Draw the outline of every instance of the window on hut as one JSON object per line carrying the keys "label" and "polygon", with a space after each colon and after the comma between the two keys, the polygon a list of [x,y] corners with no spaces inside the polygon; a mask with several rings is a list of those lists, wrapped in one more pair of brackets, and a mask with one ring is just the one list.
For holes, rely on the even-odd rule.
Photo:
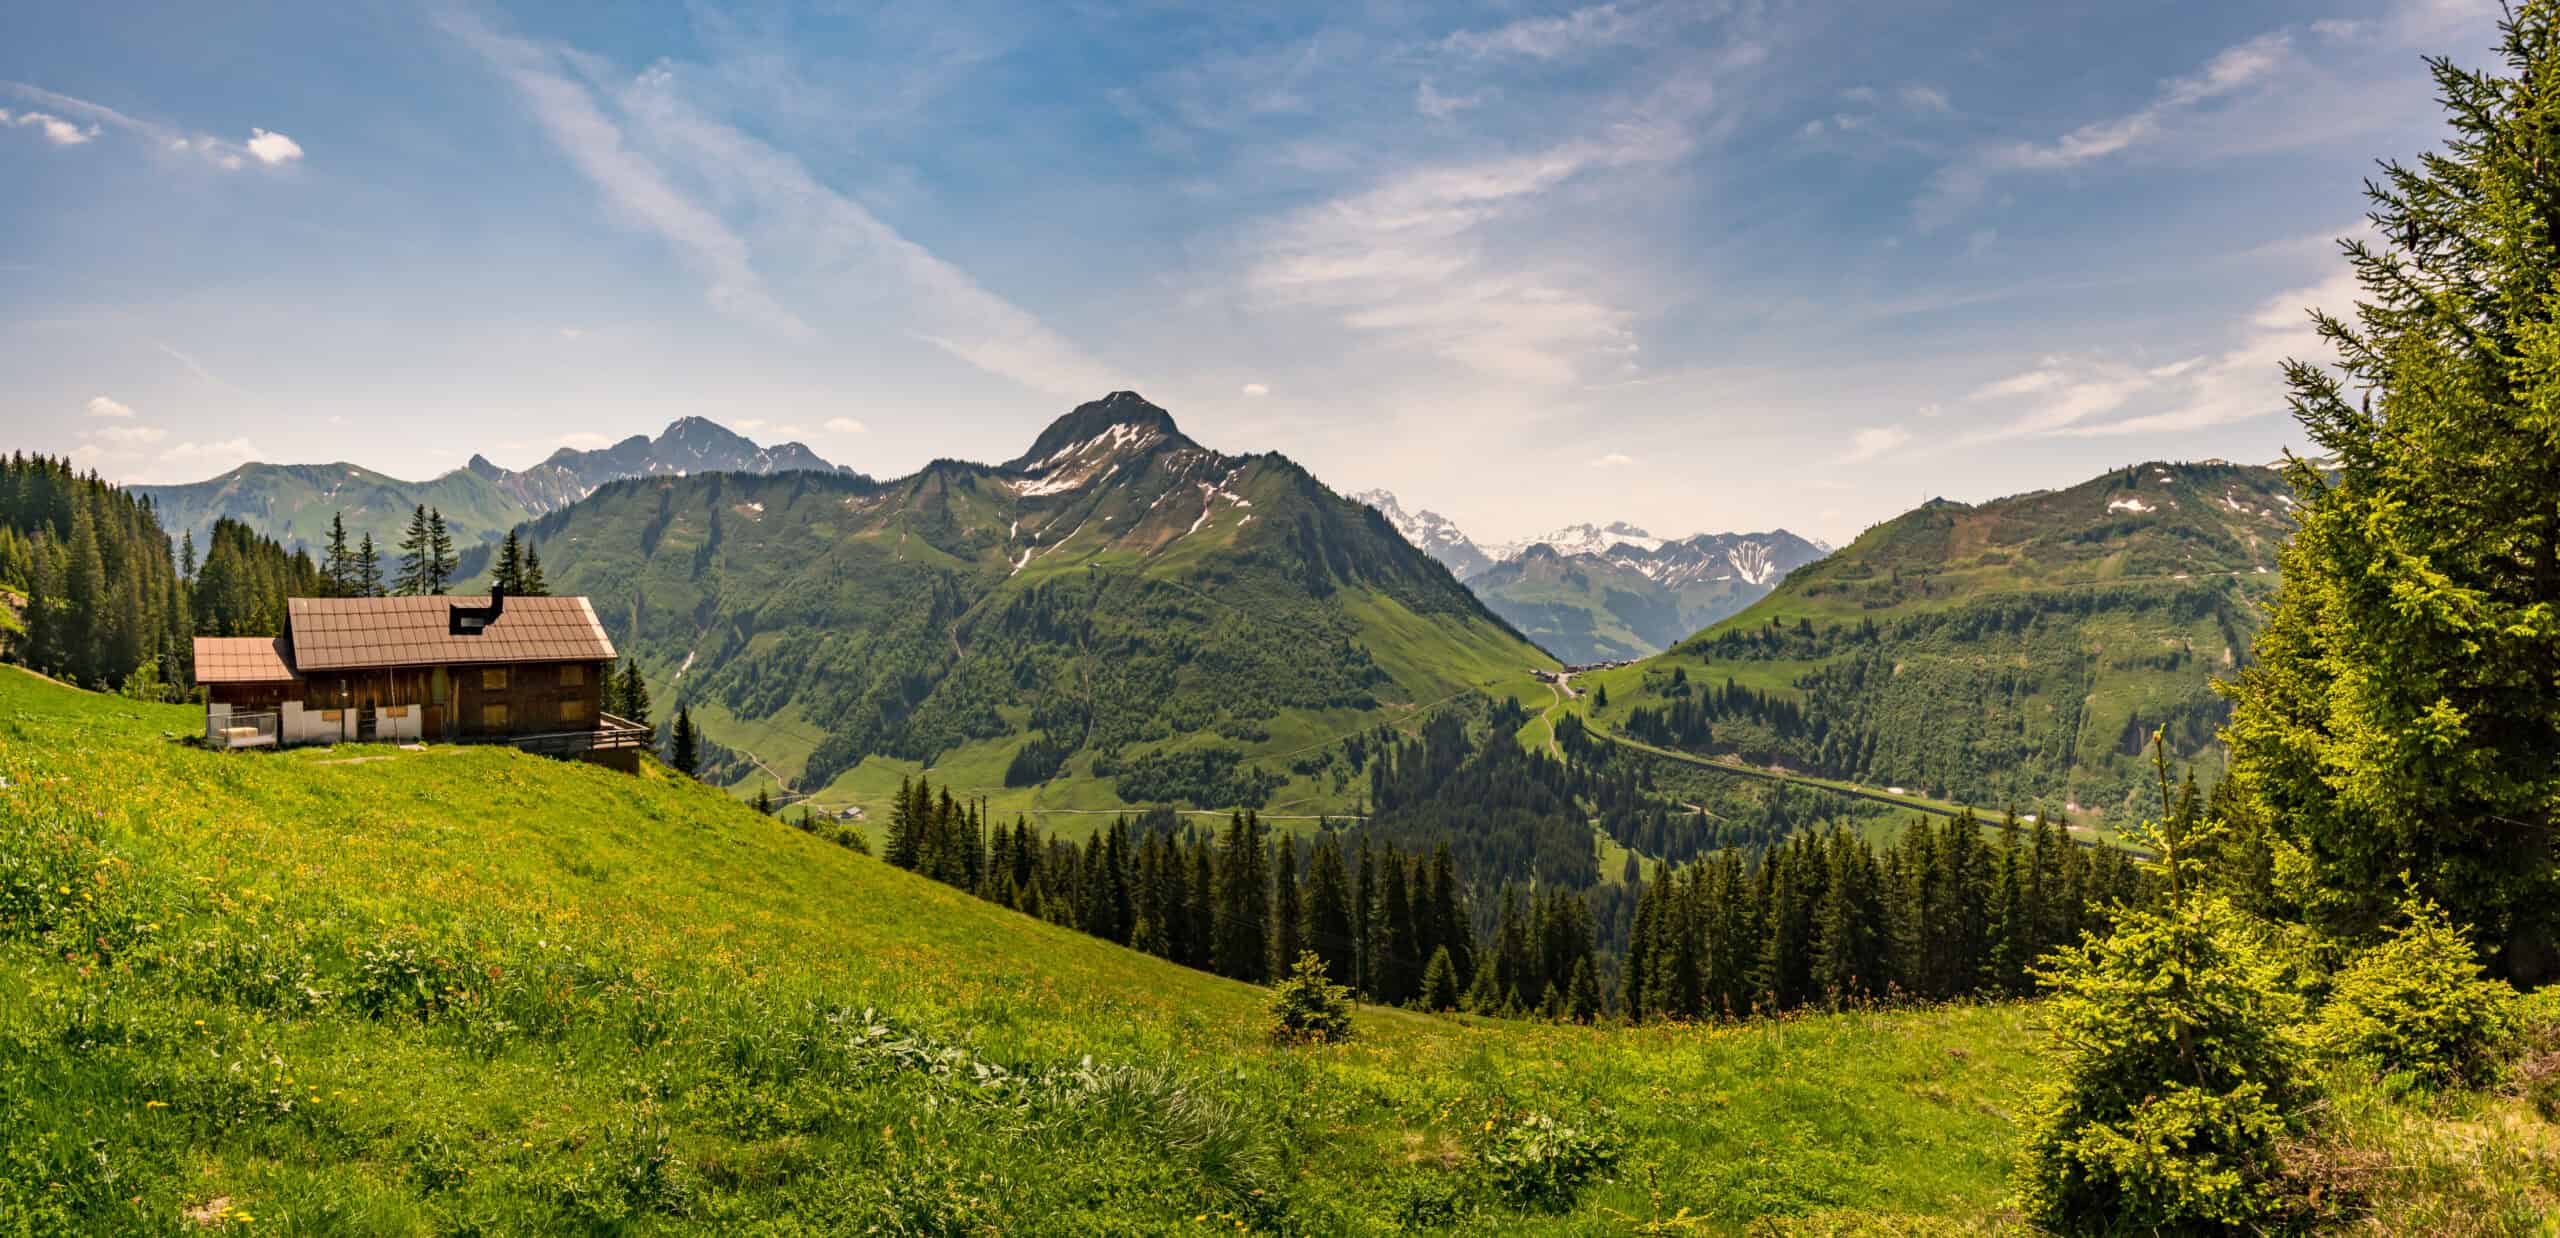
{"label": "window on hut", "polygon": [[503,728],[509,724],[509,707],[503,703],[483,704],[481,711],[481,722],[484,727]]}
{"label": "window on hut", "polygon": [[504,668],[487,668],[482,671],[481,676],[482,689],[488,691],[504,691],[508,686],[508,671]]}

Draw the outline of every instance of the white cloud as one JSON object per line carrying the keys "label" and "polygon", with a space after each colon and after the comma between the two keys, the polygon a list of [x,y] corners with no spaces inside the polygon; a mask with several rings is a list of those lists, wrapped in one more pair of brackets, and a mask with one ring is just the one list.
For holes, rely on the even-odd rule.
{"label": "white cloud", "polygon": [[2049,367],[2017,374],[1982,385],[1968,394],[1966,398],[1973,400],[2000,399],[2049,391],[2063,385],[2064,375]]}
{"label": "white cloud", "polygon": [[[608,67],[585,55],[499,35],[468,15],[447,11],[442,23],[524,94],[542,128],[618,211],[667,240],[707,283],[714,307],[794,339],[813,339],[819,332],[767,282],[764,267],[787,271],[804,282],[812,298],[851,297],[856,286],[899,304],[909,334],[978,369],[1051,394],[1089,396],[1129,384],[1034,317],[894,230],[861,204],[821,183],[799,160],[694,108],[683,96],[676,68],[663,64],[617,86]],[[696,198],[678,183],[717,186],[716,191]]]}
{"label": "white cloud", "polygon": [[[2305,307],[2318,306],[2340,314],[2351,313],[2359,289],[2352,271],[2341,268],[2319,284],[2273,296],[2224,333],[2239,341],[2223,352],[2145,367],[2105,358],[2047,358],[2038,369],[1977,388],[1969,398],[2023,401],[2027,408],[2007,422],[1966,436],[1958,442],[1975,443],[2050,436],[2106,437],[2185,432],[2279,414],[2285,406],[2281,365],[2288,359],[2323,360],[2329,354],[2309,320]],[[2131,405],[2133,412],[2105,420]]]}
{"label": "white cloud", "polygon": [[1651,13],[1613,3],[1582,8],[1560,16],[1525,18],[1486,31],[1462,31],[1446,36],[1441,45],[1447,50],[1479,58],[1519,57],[1554,60],[1580,50],[1632,41],[1644,27]]}
{"label": "white cloud", "polygon": [[865,423],[857,419],[842,417],[833,417],[823,422],[823,428],[831,433],[852,435],[866,433],[868,428]]}
{"label": "white cloud", "polygon": [[184,467],[195,473],[218,472],[259,457],[258,449],[245,436],[205,442],[181,442],[164,451],[159,459],[164,466]]}
{"label": "white cloud", "polygon": [[20,112],[12,123],[7,112],[0,112],[0,123],[39,124],[48,140],[58,145],[85,144],[109,128],[132,134],[159,151],[201,158],[222,170],[238,170],[252,160],[271,167],[301,159],[303,149],[289,137],[255,127],[246,143],[186,132],[101,105],[22,82],[0,80],[0,92],[41,103],[51,109],[87,120],[87,127],[46,113]]}
{"label": "white cloud", "polygon": [[1616,169],[1667,162],[1689,151],[1689,138],[1675,125],[1658,122],[1625,126],[1605,140],[1569,142],[1525,155],[1419,168],[1284,217],[1255,236],[1245,281],[1247,290],[1268,302],[1329,313],[1339,324],[1506,382],[1554,386],[1571,382],[1595,361],[1624,364],[1633,351],[1632,313],[1586,285],[1588,272],[1544,268],[1520,248],[1488,245],[1484,230],[1530,211],[1540,196],[1574,181]]}
{"label": "white cloud", "polygon": [[1942,113],[1951,113],[1954,109],[1949,96],[1943,91],[1934,87],[1919,85],[1906,85],[1896,92],[1900,100],[1913,111]]}
{"label": "white cloud", "polygon": [[760,418],[741,418],[732,420],[728,427],[743,434],[751,434],[760,430],[770,423]]}
{"label": "white cloud", "polygon": [[300,160],[304,153],[302,147],[287,135],[253,127],[251,139],[244,145],[249,154],[263,164],[273,166]]}
{"label": "white cloud", "polygon": [[562,340],[575,341],[583,338],[586,333],[584,329],[573,326],[564,326],[557,329],[557,334]]}
{"label": "white cloud", "polygon": [[609,435],[591,432],[573,432],[560,435],[557,439],[560,446],[583,450],[595,450],[611,445],[615,440]]}
{"label": "white cloud", "polygon": [[1859,430],[1852,437],[1852,450],[1842,458],[1842,463],[1856,463],[1879,458],[1898,449],[1911,439],[1910,431],[1900,426],[1879,426]]}
{"label": "white cloud", "polygon": [[2325,361],[2332,354],[2309,320],[2308,308],[2317,307],[2351,319],[2361,288],[2351,270],[2340,269],[2318,284],[2282,293],[2265,301],[2235,333],[2242,341],[2223,353],[2156,368],[2149,373],[2168,405],[2160,410],[2120,420],[2073,427],[2068,433],[2080,436],[2115,436],[2188,431],[2279,414],[2286,408],[2281,365],[2288,360]]}
{"label": "white cloud", "polygon": [[156,443],[166,437],[166,431],[160,428],[147,426],[109,426],[100,428],[94,432],[94,437],[100,442],[121,447],[138,447]]}
{"label": "white cloud", "polygon": [[1251,382],[1243,385],[1241,389],[1242,394],[1248,397],[1262,397],[1268,395],[1270,388],[1265,384],[1258,382]]}
{"label": "white cloud", "polygon": [[44,138],[53,145],[66,146],[84,144],[92,140],[99,131],[95,124],[85,129],[74,123],[43,112],[12,113],[5,109],[0,109],[0,127],[36,127]]}
{"label": "white cloud", "polygon": [[1588,466],[1595,468],[1619,468],[1632,465],[1635,461],[1630,455],[1619,452],[1609,452],[1592,458],[1587,461]]}
{"label": "white cloud", "polygon": [[2156,140],[2177,116],[2207,102],[2227,97],[2266,80],[2287,62],[2291,51],[2291,34],[2279,30],[2223,50],[2195,74],[2165,81],[2149,103],[2131,113],[2085,124],[2046,142],[2018,141],[1986,148],[1941,169],[1914,205],[1916,221],[1925,231],[1949,223],[1983,196],[1995,178],[2011,173],[2068,169],[2117,155]]}
{"label": "white cloud", "polygon": [[95,418],[130,418],[135,414],[130,407],[105,395],[92,396],[83,406],[86,415]]}
{"label": "white cloud", "polygon": [[1417,112],[1433,119],[1444,119],[1461,111],[1480,106],[1489,97],[1483,92],[1455,95],[1442,94],[1430,79],[1425,79],[1417,85],[1415,104]]}

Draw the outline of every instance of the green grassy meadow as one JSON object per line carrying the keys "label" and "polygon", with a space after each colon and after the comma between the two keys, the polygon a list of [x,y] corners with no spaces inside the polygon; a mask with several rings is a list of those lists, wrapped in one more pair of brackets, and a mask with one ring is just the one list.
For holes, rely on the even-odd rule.
{"label": "green grassy meadow", "polygon": [[[1684,1213],[1699,1232],[1738,1231],[1758,1219],[1824,1228],[1999,1224],[2012,1106],[2030,1071],[2031,1008],[2008,1006],[1812,1017],[1741,1026],[1592,1029],[1361,1011],[1350,1044],[1282,1049],[1265,1040],[1264,993],[1024,918],[788,828],[654,767],[636,778],[494,750],[362,748],[219,754],[184,744],[197,713],[75,692],[13,670],[0,673],[0,1166],[0,1228],[45,1232],[181,1232],[189,1209],[245,1232],[1192,1232],[1355,1233],[1426,1229],[1609,1234]],[[1485,1150],[1538,1116],[1599,1134],[1617,1159],[1562,1202],[1525,1203],[1485,1168]]]}

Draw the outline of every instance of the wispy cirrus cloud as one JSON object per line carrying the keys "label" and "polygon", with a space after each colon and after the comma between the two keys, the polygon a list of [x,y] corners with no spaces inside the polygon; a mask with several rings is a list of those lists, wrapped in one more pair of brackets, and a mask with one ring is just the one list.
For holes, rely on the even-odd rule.
{"label": "wispy cirrus cloud", "polygon": [[2049,140],[2004,142],[1984,147],[1940,170],[1913,206],[1915,222],[1925,231],[1946,225],[1980,201],[1999,178],[2009,175],[2064,170],[2113,157],[2154,142],[2184,113],[2262,84],[2288,63],[2293,44],[2292,33],[2279,29],[2223,50],[2196,73],[2167,80],[2146,105],[2129,113],[2083,124]]}
{"label": "wispy cirrus cloud", "polygon": [[1898,425],[1887,425],[1860,429],[1853,434],[1851,450],[1842,457],[1842,463],[1857,463],[1877,459],[1898,450],[1909,442],[1912,436],[1908,429]]}
{"label": "wispy cirrus cloud", "polygon": [[50,143],[61,146],[85,144],[110,129],[141,139],[154,151],[200,159],[221,170],[233,171],[254,165],[271,168],[297,162],[303,157],[302,147],[287,135],[256,127],[247,141],[231,141],[132,116],[116,109],[19,81],[0,81],[0,92],[44,106],[49,111],[16,113],[0,110],[0,125],[36,125]]}
{"label": "wispy cirrus cloud", "polygon": [[2009,412],[2006,419],[1962,438],[1965,444],[2054,437],[2117,437],[2191,431],[2275,415],[2285,408],[2281,369],[2285,360],[2324,360],[2328,353],[2308,315],[2313,307],[2350,315],[2361,289],[2351,270],[2340,270],[2319,283],[2272,296],[2225,333],[2237,341],[2220,352],[2150,365],[2102,356],[2046,357],[2036,369],[1978,386],[1965,399]]}
{"label": "wispy cirrus cloud", "polygon": [[1593,48],[1630,43],[1675,11],[1669,6],[1639,6],[1610,3],[1581,8],[1560,15],[1523,18],[1492,28],[1454,32],[1441,40],[1442,49],[1463,55],[1482,58],[1519,57],[1549,61]]}
{"label": "wispy cirrus cloud", "polygon": [[[903,235],[862,204],[821,182],[801,160],[712,116],[688,98],[679,69],[665,63],[627,79],[593,56],[500,33],[469,14],[447,9],[443,26],[515,86],[544,130],[620,215],[664,238],[705,283],[714,308],[794,340],[812,340],[827,333],[811,319],[832,308],[830,285],[886,290],[898,300],[907,334],[973,367],[1047,393],[1083,396],[1121,384],[1118,375],[1036,318]],[[770,270],[786,271],[805,286],[795,297],[778,289]],[[686,185],[717,187],[693,193]]]}
{"label": "wispy cirrus cloud", "polygon": [[1357,333],[1375,335],[1502,380],[1552,385],[1570,381],[1595,360],[1623,360],[1632,349],[1631,312],[1588,284],[1588,275],[1524,263],[1521,251],[1497,252],[1486,235],[1494,226],[1532,210],[1540,197],[1572,181],[1618,169],[1669,162],[1691,149],[1689,136],[1675,124],[1635,124],[1601,139],[1571,141],[1526,154],[1414,169],[1282,218],[1252,239],[1245,288],[1263,303],[1314,309]]}

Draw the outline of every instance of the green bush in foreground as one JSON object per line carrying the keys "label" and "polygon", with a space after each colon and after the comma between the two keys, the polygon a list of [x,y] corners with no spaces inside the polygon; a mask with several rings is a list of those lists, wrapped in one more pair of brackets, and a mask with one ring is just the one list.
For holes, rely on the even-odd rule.
{"label": "green bush in foreground", "polygon": [[[2036,974],[2050,992],[2047,1041],[2054,1072],[2032,1104],[2016,1179],[2022,1209],[2039,1224],[2064,1232],[2237,1232],[2264,1228],[2282,1211],[2277,1148],[2294,1098],[2300,1001],[2286,984],[2286,967],[2263,927],[2203,884],[2215,831],[2189,811],[2178,811],[2150,831],[2160,857],[2144,866],[2163,880],[2163,902],[2122,913],[2110,935],[2058,950]],[[2169,801],[2165,733],[2154,737],[2163,804]]]}
{"label": "green bush in foreground", "polygon": [[2294,1089],[2287,1029],[2299,1011],[2254,927],[2223,900],[2206,898],[2173,909],[2130,913],[2111,937],[2060,950],[2041,975],[2054,994],[2047,1022],[2056,1078],[2041,1089],[2031,1112],[2017,1182],[2023,1209],[2038,1222],[2065,1232],[2242,1230],[2264,1224],[2276,1210],[2277,1139]]}
{"label": "green bush in foreground", "polygon": [[1300,952],[1291,974],[1274,987],[1270,1007],[1274,1020],[1273,1039],[1284,1042],[1311,1043],[1338,1042],[1350,1038],[1352,1004],[1347,987],[1330,982],[1324,963],[1314,952]]}
{"label": "green bush in foreground", "polygon": [[2466,934],[2432,901],[2413,897],[2401,905],[2407,924],[2385,942],[2361,954],[2341,972],[2312,1032],[2313,1044],[2325,1053],[2388,1073],[2406,1073],[2435,1084],[2481,1077],[2498,1047],[2516,1030],[2516,993],[2504,983],[2483,978],[2484,970]]}

